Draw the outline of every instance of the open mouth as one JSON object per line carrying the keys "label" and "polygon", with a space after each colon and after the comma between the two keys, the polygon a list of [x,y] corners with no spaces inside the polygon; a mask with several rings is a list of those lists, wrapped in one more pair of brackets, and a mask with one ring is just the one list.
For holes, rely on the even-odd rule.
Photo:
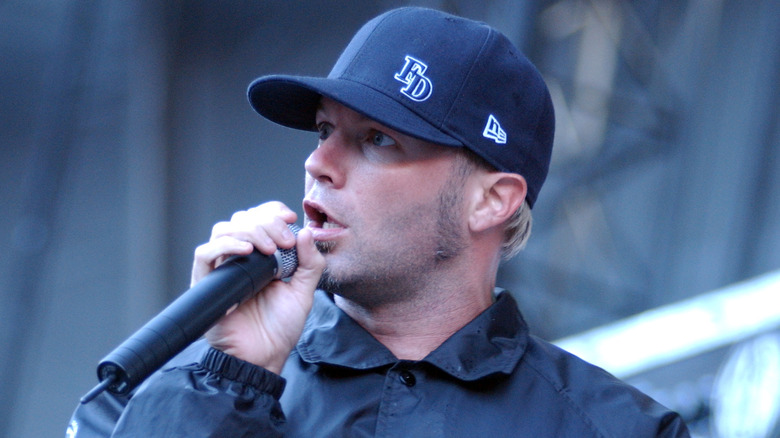
{"label": "open mouth", "polygon": [[313,228],[329,229],[340,228],[344,228],[344,226],[332,218],[320,207],[316,204],[310,201],[306,201],[304,204],[304,212],[307,217],[309,222],[308,225]]}

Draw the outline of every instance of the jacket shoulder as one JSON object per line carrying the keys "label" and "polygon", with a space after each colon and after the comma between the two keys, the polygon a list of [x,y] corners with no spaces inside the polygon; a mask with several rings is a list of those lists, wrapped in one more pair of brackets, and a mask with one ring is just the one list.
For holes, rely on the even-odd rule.
{"label": "jacket shoulder", "polygon": [[653,437],[657,436],[670,437],[690,437],[686,427],[679,414],[668,409],[634,387],[618,379],[606,371],[544,340],[531,336],[521,366],[526,367],[544,383],[557,400],[555,408],[567,411],[566,418],[575,418],[588,428],[594,431],[596,436],[611,437]]}

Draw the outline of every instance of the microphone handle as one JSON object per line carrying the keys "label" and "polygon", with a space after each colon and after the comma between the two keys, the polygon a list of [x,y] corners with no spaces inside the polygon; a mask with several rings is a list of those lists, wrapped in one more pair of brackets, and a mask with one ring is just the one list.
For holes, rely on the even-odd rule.
{"label": "microphone handle", "polygon": [[251,297],[271,281],[277,269],[277,263],[275,257],[263,255],[256,250],[247,256],[233,256],[170,304],[161,312],[105,357],[99,364],[97,370],[99,380],[114,380],[106,389],[110,392],[120,395],[126,394],[203,334],[232,307]]}
{"label": "microphone handle", "polygon": [[[100,383],[81,399],[82,404],[88,402],[105,390],[118,395],[127,394],[168,361],[201,336],[231,308],[252,297],[275,278],[285,278],[290,276],[297,265],[297,255],[294,249],[279,250],[272,256],[264,255],[256,250],[245,256],[232,256],[178,298],[100,361],[97,372]],[[297,227],[290,225],[291,230],[297,233]]]}

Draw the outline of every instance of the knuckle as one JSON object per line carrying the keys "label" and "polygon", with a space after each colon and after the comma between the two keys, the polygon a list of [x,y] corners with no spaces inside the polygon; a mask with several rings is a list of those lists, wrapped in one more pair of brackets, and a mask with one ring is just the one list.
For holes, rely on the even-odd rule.
{"label": "knuckle", "polygon": [[208,243],[202,244],[196,247],[194,251],[194,261],[197,263],[208,262],[210,257],[211,252],[211,245]]}
{"label": "knuckle", "polygon": [[212,240],[217,237],[225,234],[227,228],[230,227],[230,223],[224,221],[220,221],[215,224],[212,228],[212,232],[211,236]]}
{"label": "knuckle", "polygon": [[269,201],[252,208],[248,211],[255,214],[269,215],[274,216],[280,215],[285,213],[290,210],[285,204],[280,201],[272,200],[274,201]]}
{"label": "knuckle", "polygon": [[248,215],[248,211],[238,211],[232,214],[230,221],[233,222],[240,222],[245,221]]}

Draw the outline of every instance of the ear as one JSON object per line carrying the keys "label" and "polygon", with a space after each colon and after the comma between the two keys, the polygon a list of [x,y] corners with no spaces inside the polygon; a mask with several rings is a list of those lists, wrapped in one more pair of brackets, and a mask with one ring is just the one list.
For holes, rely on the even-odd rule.
{"label": "ear", "polygon": [[472,232],[480,232],[496,226],[506,222],[523,203],[527,192],[527,182],[520,174],[497,172],[486,172],[479,175],[479,188],[475,195],[469,218],[469,226]]}

